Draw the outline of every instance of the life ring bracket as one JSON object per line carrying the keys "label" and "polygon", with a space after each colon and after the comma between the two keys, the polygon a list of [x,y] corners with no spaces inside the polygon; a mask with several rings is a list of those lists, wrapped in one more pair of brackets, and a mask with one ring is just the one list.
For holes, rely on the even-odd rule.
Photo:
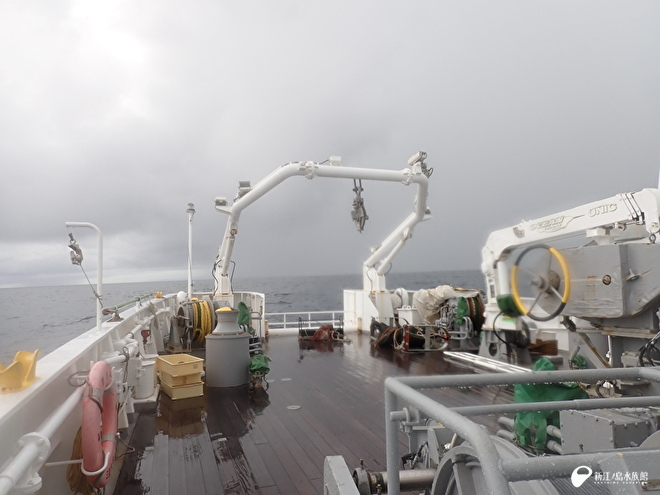
{"label": "life ring bracket", "polygon": [[108,469],[110,460],[110,452],[106,452],[105,456],[105,460],[103,465],[99,470],[95,471],[89,471],[85,470],[84,466],[81,464],[81,472],[87,476],[96,476],[102,473]]}

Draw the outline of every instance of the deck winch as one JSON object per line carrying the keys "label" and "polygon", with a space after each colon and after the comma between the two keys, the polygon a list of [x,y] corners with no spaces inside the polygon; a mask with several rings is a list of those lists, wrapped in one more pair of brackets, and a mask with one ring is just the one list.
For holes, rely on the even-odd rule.
{"label": "deck winch", "polygon": [[228,307],[223,307],[215,311],[217,324],[212,333],[206,336],[206,384],[210,387],[231,387],[248,384],[249,380],[249,367],[250,363],[249,344],[250,334],[238,325],[239,311]]}
{"label": "deck winch", "polygon": [[[494,359],[535,367],[533,372],[508,369],[504,373],[452,376],[409,376],[385,379],[385,399],[387,472],[369,472],[360,467],[353,474],[359,493],[400,493],[415,471],[421,477],[427,476],[425,486],[414,488],[432,494],[453,495],[482,494],[545,494],[582,493],[660,493],[660,352],[656,343],[660,340],[660,274],[657,268],[660,245],[656,243],[660,228],[660,189],[644,189],[635,193],[625,193],[492,232],[482,252],[482,271],[486,277],[487,300],[483,313],[485,317],[478,340],[479,354],[471,363]],[[489,386],[514,388],[514,403],[448,407],[432,398],[432,389],[470,388]],[[500,430],[494,435],[471,420],[470,416],[499,416]],[[346,479],[341,472],[325,472],[329,493],[350,494],[352,489],[332,491],[336,481]],[[409,437],[409,454],[399,455],[399,431]],[[442,323],[457,321],[441,311],[436,321]],[[402,472],[401,459],[414,459]],[[417,310],[425,307],[422,301],[413,302]],[[425,473],[434,470],[431,481]]]}

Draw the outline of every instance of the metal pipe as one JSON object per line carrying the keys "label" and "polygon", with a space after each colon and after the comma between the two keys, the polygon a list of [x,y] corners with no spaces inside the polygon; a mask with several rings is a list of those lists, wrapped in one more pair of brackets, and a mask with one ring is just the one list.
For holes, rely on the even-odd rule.
{"label": "metal pipe", "polygon": [[418,191],[415,203],[415,213],[410,216],[393,232],[389,235],[381,245],[368,259],[363,265],[371,267],[380,259],[383,252],[393,247],[399,240],[401,233],[405,231],[412,233],[413,226],[425,218],[428,190],[428,178],[421,170],[420,165],[414,165],[412,169],[405,169],[397,171],[363,168],[348,168],[331,165],[324,165],[314,162],[292,162],[277,169],[256,184],[251,190],[235,200],[230,208],[216,208],[229,214],[228,220],[222,244],[220,247],[214,271],[217,282],[213,293],[228,294],[231,290],[227,276],[241,212],[285,180],[294,176],[303,176],[309,179],[318,177],[374,180],[396,182],[400,182],[406,185],[413,183],[418,184]]}
{"label": "metal pipe", "polygon": [[[496,435],[511,440],[509,441],[514,441],[515,421],[513,418],[503,417],[498,417],[497,423],[507,428],[509,430],[499,430]],[[563,438],[561,430],[557,427],[553,425],[549,425],[545,428],[548,435],[559,439]],[[551,440],[547,443],[550,444],[549,442],[558,443]],[[559,452],[559,451],[551,447],[555,451]]]}
{"label": "metal pipe", "polygon": [[[364,267],[370,268],[380,261],[385,264],[384,260],[391,261],[394,255],[384,258],[384,253],[395,248],[398,244],[406,241],[412,235],[413,227],[418,223],[424,219],[424,210],[420,211],[418,205],[416,211],[410,214],[380,245],[363,264]],[[418,196],[423,195],[420,189]],[[397,250],[401,250],[402,244]]]}
{"label": "metal pipe", "polygon": [[510,364],[481,356],[474,355],[467,353],[456,351],[448,351],[444,353],[445,357],[454,360],[460,361],[463,363],[501,373],[512,373],[523,372],[528,373],[533,370],[524,367]]}
{"label": "metal pipe", "polygon": [[[552,479],[570,477],[577,466],[587,466],[595,470],[599,469],[599,464],[608,458],[610,458],[614,455],[611,451],[607,452],[553,456],[523,458],[519,458],[508,460],[505,459],[501,461],[501,468],[510,482],[537,479],[541,478]],[[641,451],[641,455],[649,455],[649,451]],[[632,452],[627,452],[626,456],[632,455]]]}
{"label": "metal pipe", "polygon": [[497,423],[508,428],[509,430],[513,431],[515,427],[515,422],[513,418],[509,418],[504,416],[498,418]]}
{"label": "metal pipe", "polygon": [[54,411],[40,426],[37,431],[39,433],[49,438],[53,436],[57,430],[68,416],[78,405],[82,396],[84,389],[83,387],[77,387],[62,404],[59,408]]}
{"label": "metal pipe", "polygon": [[[403,491],[419,491],[430,490],[436,473],[435,469],[428,468],[426,469],[418,469],[400,470],[399,475],[400,483],[399,488]],[[391,493],[388,489],[387,472],[367,472],[370,492],[373,494],[382,493]]]}
{"label": "metal pipe", "polygon": [[651,381],[660,381],[657,376],[660,376],[660,370],[656,367],[651,368],[649,367],[644,367],[640,368],[636,368],[639,372],[639,378],[644,379]]}
{"label": "metal pipe", "polygon": [[35,442],[31,442],[24,445],[18,453],[13,457],[11,461],[0,474],[0,495],[8,495],[13,489],[23,478],[27,470],[38,457],[41,450]]}
{"label": "metal pipe", "polygon": [[120,354],[110,357],[103,359],[107,362],[112,366],[114,366],[126,362],[130,358],[138,356],[139,350],[139,343],[134,340],[124,344],[123,348],[129,352]]}
{"label": "metal pipe", "polygon": [[[401,490],[408,491],[430,490],[436,471],[435,469],[413,469],[411,470],[402,470],[399,474]],[[385,490],[387,490],[387,486],[384,486]]]}
{"label": "metal pipe", "polygon": [[193,284],[192,279],[192,229],[193,217],[195,212],[194,203],[188,203],[187,212],[189,216],[188,237],[188,300],[192,299],[192,288]]}
{"label": "metal pipe", "polygon": [[[612,453],[554,456],[550,458],[536,458],[529,460],[506,461],[499,455],[492,440],[485,431],[467,418],[459,414],[459,410],[482,414],[492,414],[507,407],[496,406],[449,409],[414,389],[423,388],[460,387],[544,383],[556,383],[570,381],[624,380],[637,381],[660,381],[660,371],[656,369],[642,368],[613,369],[554,371],[502,374],[388,377],[385,382],[386,432],[388,485],[391,493],[399,494],[397,431],[395,422],[391,420],[392,414],[396,410],[398,397],[463,438],[473,446],[479,459],[489,493],[494,494],[510,493],[508,481],[570,476],[576,465],[585,465],[595,468],[599,462]],[[619,398],[615,399],[597,399],[543,403],[513,404],[514,410],[552,410],[562,408],[590,408],[594,405],[615,407],[654,403],[656,398],[643,398],[643,402],[635,398]]]}
{"label": "metal pipe", "polygon": [[[386,412],[387,428],[386,432],[388,485],[391,493],[399,494],[399,481],[397,465],[397,459],[393,457],[395,446],[391,445],[397,443],[396,424],[389,420],[390,411],[387,396],[388,392],[399,397],[431,418],[441,423],[451,431],[456,433],[467,441],[477,450],[483,473],[489,493],[493,495],[510,493],[508,482],[499,466],[501,459],[491,438],[485,430],[476,426],[473,422],[407,385],[399,378],[390,377],[385,380],[386,398]],[[394,424],[394,431],[392,434],[392,424]]]}
{"label": "metal pipe", "polygon": [[[422,173],[415,173],[408,176],[411,182],[416,183],[418,187],[417,195],[415,201],[415,211],[400,224],[383,242],[362,265],[370,267],[381,260],[384,252],[393,248],[399,241],[402,234],[407,233],[408,237],[412,235],[413,229],[416,224],[424,220],[427,212],[426,208],[428,192],[428,178]],[[398,174],[411,172],[406,169],[398,173]]]}
{"label": "metal pipe", "polygon": [[505,386],[519,384],[557,383],[569,381],[580,382],[595,382],[603,380],[625,380],[638,381],[647,380],[660,382],[660,370],[652,368],[612,368],[610,369],[564,370],[544,371],[536,371],[524,373],[513,373],[507,374],[491,373],[468,375],[443,375],[409,376],[396,377],[399,381],[413,388],[438,388],[484,386]]}
{"label": "metal pipe", "polygon": [[598,398],[588,399],[576,399],[560,401],[516,403],[508,404],[495,404],[476,406],[466,406],[451,408],[452,411],[465,416],[526,412],[565,410],[571,409],[578,410],[589,410],[605,408],[660,406],[660,396],[650,396],[648,397],[621,397],[613,399]]}
{"label": "metal pipe", "polygon": [[546,448],[559,454],[563,454],[563,449],[561,443],[554,440],[549,440],[546,445]]}
{"label": "metal pipe", "polygon": [[399,461],[400,457],[398,451],[398,432],[397,423],[390,419],[390,414],[396,410],[398,401],[397,397],[393,391],[389,390],[387,381],[389,378],[385,381],[385,395],[384,399],[385,407],[386,447],[386,465],[387,469],[386,476],[387,483],[390,489],[389,493],[393,495],[400,495]]}
{"label": "metal pipe", "polygon": [[[25,478],[27,474],[35,475],[50,453],[50,439],[65,420],[78,405],[82,396],[83,388],[79,386],[39,427],[36,431],[22,436],[18,442],[20,449],[4,467],[0,474],[0,495],[9,495],[18,482]],[[34,473],[27,473],[32,466]]]}
{"label": "metal pipe", "polygon": [[552,436],[556,438],[563,439],[563,436],[561,430],[557,427],[553,425],[548,425],[546,428],[547,433]]}
{"label": "metal pipe", "polygon": [[119,310],[131,305],[137,302],[138,303],[146,299],[152,298],[154,296],[151,294],[146,294],[148,295],[140,296],[136,297],[129,300],[121,303],[117,305],[110,306],[103,309],[110,310]]}
{"label": "metal pipe", "polygon": [[515,434],[514,432],[507,430],[503,430],[501,429],[496,432],[496,436],[503,438],[511,442],[515,442]]}
{"label": "metal pipe", "polygon": [[122,354],[115,356],[104,359],[109,365],[114,366],[123,363],[126,361],[126,356]]}
{"label": "metal pipe", "polygon": [[[384,275],[389,268],[389,265],[396,255],[400,252],[411,235],[410,233],[404,230],[401,234],[401,238],[398,242],[386,257],[382,261],[376,271],[376,273],[380,276]],[[414,214],[410,215],[414,217]]]}
{"label": "metal pipe", "polygon": [[103,306],[101,301],[102,295],[102,288],[103,284],[102,280],[103,276],[103,238],[101,230],[94,224],[87,222],[66,222],[65,227],[70,228],[78,227],[91,228],[97,232],[97,248],[98,252],[97,261],[97,300],[96,304],[97,310],[96,320],[97,326],[97,330],[101,331],[102,325],[102,314]]}

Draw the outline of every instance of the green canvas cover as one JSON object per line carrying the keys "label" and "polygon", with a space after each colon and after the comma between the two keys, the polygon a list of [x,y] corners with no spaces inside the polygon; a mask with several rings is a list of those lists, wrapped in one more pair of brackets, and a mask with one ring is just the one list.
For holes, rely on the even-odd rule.
{"label": "green canvas cover", "polygon": [[457,300],[456,313],[456,317],[455,321],[457,325],[462,325],[465,317],[470,315],[470,311],[468,303],[465,297],[458,297]]}
{"label": "green canvas cover", "polygon": [[[516,438],[520,446],[529,447],[538,451],[544,451],[547,441],[547,435],[546,426],[551,425],[559,427],[559,411],[541,411],[539,412],[524,412],[516,414],[514,422]],[[588,394],[575,383],[561,383],[557,384],[520,384],[514,386],[514,402],[519,403],[569,400],[579,398],[587,398]],[[554,364],[546,358],[541,358],[535,364],[533,370],[538,371],[556,370]]]}
{"label": "green canvas cover", "polygon": [[251,318],[250,314],[250,310],[245,303],[241,301],[237,305],[239,313],[237,319],[237,323],[239,327],[247,331],[251,334],[255,334],[255,330],[250,326]]}
{"label": "green canvas cover", "polygon": [[249,372],[253,374],[266,375],[270,370],[269,365],[270,359],[266,356],[262,354],[256,354],[251,357],[249,368]]}
{"label": "green canvas cover", "polygon": [[512,317],[516,317],[521,315],[521,313],[517,307],[511,294],[507,294],[503,295],[499,295],[496,297],[496,301],[500,310],[505,316]]}

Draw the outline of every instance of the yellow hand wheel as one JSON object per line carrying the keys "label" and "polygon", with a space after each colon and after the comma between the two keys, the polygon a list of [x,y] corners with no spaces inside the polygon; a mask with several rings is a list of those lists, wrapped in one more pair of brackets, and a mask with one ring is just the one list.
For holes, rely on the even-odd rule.
{"label": "yellow hand wheel", "polygon": [[[536,321],[548,321],[560,314],[566,306],[570,293],[570,277],[568,268],[564,258],[557,249],[544,245],[535,245],[524,249],[518,257],[512,269],[510,280],[512,294],[515,305],[522,314]],[[522,272],[533,295],[534,300],[530,307],[526,307],[521,298],[519,277]],[[522,260],[536,250],[535,270],[522,267]],[[547,314],[534,314],[532,311],[538,304]],[[559,264],[560,275],[554,268]],[[563,292],[560,290],[563,281]],[[547,257],[547,262],[543,259]]]}

